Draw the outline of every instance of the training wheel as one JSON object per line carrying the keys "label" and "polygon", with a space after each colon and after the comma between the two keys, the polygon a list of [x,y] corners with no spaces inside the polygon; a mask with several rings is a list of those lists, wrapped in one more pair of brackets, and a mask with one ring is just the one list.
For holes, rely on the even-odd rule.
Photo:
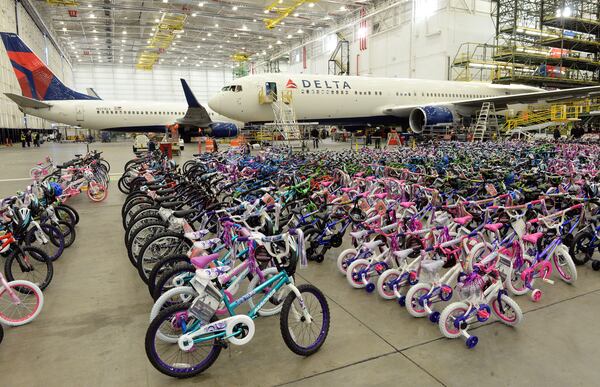
{"label": "training wheel", "polygon": [[319,262],[317,263],[322,263],[324,260],[324,256],[323,254],[319,254],[315,256],[314,257],[314,261]]}
{"label": "training wheel", "polygon": [[594,271],[596,271],[600,270],[600,261],[598,260],[594,260],[592,263],[592,267]]}
{"label": "training wheel", "polygon": [[531,294],[531,299],[533,302],[537,302],[541,300],[542,296],[542,291],[538,289],[534,289]]}
{"label": "training wheel", "polygon": [[476,336],[470,336],[466,341],[466,346],[470,349],[474,348],[477,345],[478,341],[478,337]]}
{"label": "training wheel", "polygon": [[406,298],[405,296],[401,296],[398,298],[398,302],[400,306],[405,307],[406,305]]}
{"label": "training wheel", "polygon": [[433,323],[437,323],[439,322],[440,314],[439,312],[435,311],[433,313],[429,315],[429,320]]}
{"label": "training wheel", "polygon": [[374,291],[375,289],[375,284],[371,283],[368,283],[365,288],[368,293],[370,293]]}

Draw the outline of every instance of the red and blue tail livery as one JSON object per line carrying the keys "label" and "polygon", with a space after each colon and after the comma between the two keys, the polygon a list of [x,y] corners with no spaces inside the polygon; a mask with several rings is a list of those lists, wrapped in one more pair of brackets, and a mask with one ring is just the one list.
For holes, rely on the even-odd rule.
{"label": "red and blue tail livery", "polygon": [[99,99],[99,98],[80,93],[73,90],[64,85],[40,59],[21,39],[17,34],[4,32],[0,32],[1,37],[19,83],[23,96],[41,101],[68,100],[82,100]]}

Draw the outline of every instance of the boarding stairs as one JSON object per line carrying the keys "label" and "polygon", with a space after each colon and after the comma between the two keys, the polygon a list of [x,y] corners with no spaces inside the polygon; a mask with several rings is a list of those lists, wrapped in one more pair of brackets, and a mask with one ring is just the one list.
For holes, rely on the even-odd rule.
{"label": "boarding stairs", "polygon": [[302,148],[302,135],[293,106],[292,96],[290,92],[281,92],[279,98],[274,98],[271,104],[274,115],[274,127],[276,131],[280,133],[284,140],[286,142],[293,148]]}
{"label": "boarding stairs", "polygon": [[490,138],[494,133],[497,139],[499,132],[499,128],[498,121],[495,109],[494,103],[490,102],[484,102],[478,116],[476,124],[473,130],[473,141],[483,141]]}

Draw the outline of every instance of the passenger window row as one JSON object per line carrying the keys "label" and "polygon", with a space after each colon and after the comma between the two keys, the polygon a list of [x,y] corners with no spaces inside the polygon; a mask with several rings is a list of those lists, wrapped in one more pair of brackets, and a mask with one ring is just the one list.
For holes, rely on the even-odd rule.
{"label": "passenger window row", "polygon": [[240,85],[233,85],[229,86],[226,86],[221,89],[221,91],[226,92],[224,91],[241,92],[242,90],[242,86]]}
{"label": "passenger window row", "polygon": [[134,114],[143,115],[185,115],[185,112],[170,112],[158,111],[160,112],[152,111],[115,111],[97,110],[96,113],[99,114],[125,114],[136,115]]}

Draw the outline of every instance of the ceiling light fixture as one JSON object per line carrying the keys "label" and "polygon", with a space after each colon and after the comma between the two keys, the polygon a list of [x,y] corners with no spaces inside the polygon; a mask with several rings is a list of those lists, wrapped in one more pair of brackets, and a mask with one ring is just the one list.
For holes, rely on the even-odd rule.
{"label": "ceiling light fixture", "polygon": [[311,8],[312,8],[316,5],[314,3],[310,3],[307,5]]}
{"label": "ceiling light fixture", "polygon": [[238,6],[233,6],[232,9],[233,11],[237,11],[238,10]]}
{"label": "ceiling light fixture", "polygon": [[205,6],[204,5],[204,2],[199,2],[198,6],[201,7]]}
{"label": "ceiling light fixture", "polygon": [[207,33],[207,36],[210,37],[212,36],[212,33],[208,32],[210,33]]}
{"label": "ceiling light fixture", "polygon": [[192,13],[191,15],[192,17],[196,17],[197,15],[197,13]]}

